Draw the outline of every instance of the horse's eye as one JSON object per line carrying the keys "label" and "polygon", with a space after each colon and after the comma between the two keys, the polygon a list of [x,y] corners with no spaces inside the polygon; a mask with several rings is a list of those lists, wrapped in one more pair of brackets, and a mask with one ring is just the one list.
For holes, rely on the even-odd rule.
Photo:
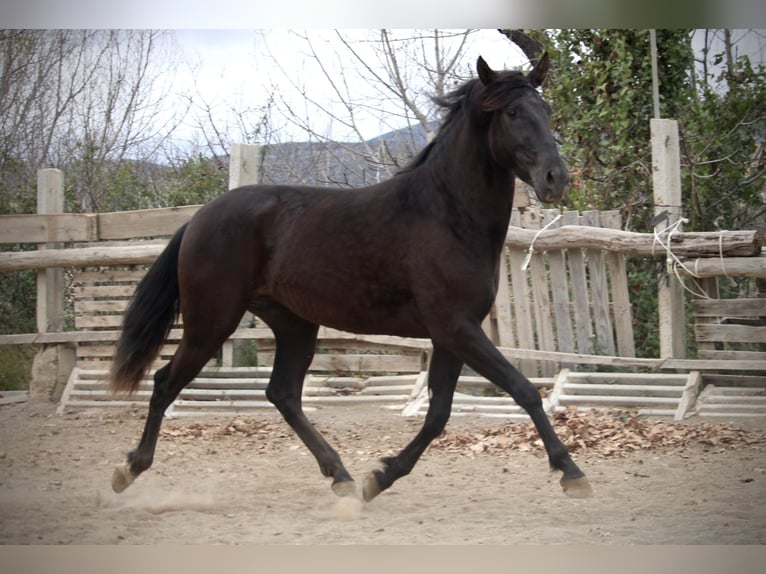
{"label": "horse's eye", "polygon": [[514,108],[511,108],[507,109],[507,115],[511,118],[515,118],[517,115],[517,110]]}

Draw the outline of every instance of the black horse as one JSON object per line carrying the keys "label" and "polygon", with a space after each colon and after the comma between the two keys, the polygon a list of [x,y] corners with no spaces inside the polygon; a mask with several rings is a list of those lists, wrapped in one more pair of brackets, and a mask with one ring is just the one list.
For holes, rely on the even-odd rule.
{"label": "black horse", "polygon": [[547,54],[528,75],[515,71],[493,71],[481,57],[477,62],[478,76],[437,102],[448,112],[437,137],[399,174],[380,184],[354,190],[268,185],[247,186],[229,191],[202,207],[175,235],[139,285],[125,316],[110,376],[115,391],[134,391],[161,347],[180,310],[184,323],[183,338],[171,362],[157,371],[144,432],[137,449],[129,454],[126,465],[116,468],[111,485],[119,493],[151,465],[165,410],[236,328],[245,310],[250,310],[273,330],[277,352],[266,395],[317,459],[322,474],[333,479],[332,488],[339,496],[355,493],[354,483],[337,453],[307,420],[300,403],[304,376],[312,360],[319,324],[350,332],[430,338],[434,346],[427,379],[432,398],[422,429],[398,455],[386,458],[363,481],[363,498],[369,501],[411,470],[430,442],[442,432],[450,416],[452,399],[464,363],[505,391],[528,412],[545,445],[551,468],[563,471],[562,486],[569,496],[591,496],[591,486],[554,431],[535,387],[505,359],[482,331],[481,323],[494,302],[498,280],[498,262],[509,222],[516,176],[533,186],[541,202],[560,200],[569,179],[550,131],[550,109],[537,92],[548,70]]}

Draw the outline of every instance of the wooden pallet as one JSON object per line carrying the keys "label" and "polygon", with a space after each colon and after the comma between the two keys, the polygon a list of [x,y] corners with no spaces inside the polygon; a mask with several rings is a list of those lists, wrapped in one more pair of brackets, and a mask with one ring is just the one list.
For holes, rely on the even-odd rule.
{"label": "wooden pallet", "polygon": [[[166,412],[166,416],[217,415],[236,415],[274,407],[266,398],[265,392],[271,372],[271,368],[243,367],[205,368],[197,378],[184,388],[177,399]],[[304,384],[303,403],[310,408],[322,405],[357,403],[364,402],[392,406],[401,409],[410,396],[417,375],[402,375],[359,377],[342,377],[310,374]],[[115,396],[107,385],[107,371],[74,368],[58,408],[58,412],[97,407],[134,407],[147,408],[153,389],[152,372],[143,380],[135,393],[129,396]]]}
{"label": "wooden pallet", "polygon": [[[728,299],[710,298],[692,300],[692,308],[695,320],[694,332],[700,358],[725,362],[735,366],[743,365],[745,361],[766,364],[766,296]],[[762,369],[724,372],[708,371],[703,374],[703,388],[695,407],[698,415],[708,417],[755,417],[766,416],[766,366]],[[719,290],[714,280],[704,285],[713,294]]]}
{"label": "wooden pallet", "polygon": [[[529,415],[510,397],[504,394],[500,395],[494,385],[482,377],[472,376],[461,376],[458,381],[457,389],[453,398],[451,416],[475,415],[485,417],[507,418],[513,420],[527,420]],[[429,405],[429,396],[427,382],[427,372],[420,375],[412,392],[411,398],[402,411],[403,416],[425,416]],[[530,379],[533,384],[540,389],[549,389],[554,387],[556,378],[550,377],[542,377]]]}
{"label": "wooden pallet", "polygon": [[[581,373],[563,369],[556,377],[530,379],[533,384],[543,391],[543,405],[546,412],[555,413],[572,407],[582,411],[597,409],[636,409],[640,415],[671,416],[678,420],[688,417],[695,402],[701,381],[699,372],[684,374],[587,373]],[[467,383],[472,383],[474,392],[456,392],[452,411],[453,415],[473,414],[517,420],[529,420],[528,415],[510,397],[493,393],[494,386],[484,379],[477,377],[461,377],[458,386],[458,391]],[[402,413],[407,416],[424,415],[428,406],[427,384],[422,380],[420,390],[415,391],[416,397],[406,405]]]}
{"label": "wooden pallet", "polygon": [[766,417],[766,377],[762,377],[760,384],[728,384],[723,386],[711,384],[706,385],[700,394],[696,407],[696,414],[705,417],[722,417],[726,418],[739,417]]}

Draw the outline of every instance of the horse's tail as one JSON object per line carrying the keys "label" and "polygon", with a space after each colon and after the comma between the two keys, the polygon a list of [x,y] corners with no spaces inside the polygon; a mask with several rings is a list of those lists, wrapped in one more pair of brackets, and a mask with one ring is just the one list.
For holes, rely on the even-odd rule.
{"label": "horse's tail", "polygon": [[179,314],[179,288],[177,266],[180,244],[186,228],[185,224],[177,232],[138,285],[124,316],[121,334],[117,344],[110,372],[110,382],[113,391],[134,392],[151,364],[159,352]]}

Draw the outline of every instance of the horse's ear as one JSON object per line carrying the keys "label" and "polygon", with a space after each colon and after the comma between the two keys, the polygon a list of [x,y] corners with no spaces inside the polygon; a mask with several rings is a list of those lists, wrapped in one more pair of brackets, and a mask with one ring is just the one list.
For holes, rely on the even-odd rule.
{"label": "horse's ear", "polygon": [[477,70],[479,78],[484,85],[489,85],[495,80],[497,75],[495,71],[492,70],[483,58],[484,57],[479,56],[477,62]]}
{"label": "horse's ear", "polygon": [[537,63],[532,71],[528,75],[528,79],[534,87],[540,87],[548,74],[549,66],[549,56],[547,52],[545,52],[542,57]]}

